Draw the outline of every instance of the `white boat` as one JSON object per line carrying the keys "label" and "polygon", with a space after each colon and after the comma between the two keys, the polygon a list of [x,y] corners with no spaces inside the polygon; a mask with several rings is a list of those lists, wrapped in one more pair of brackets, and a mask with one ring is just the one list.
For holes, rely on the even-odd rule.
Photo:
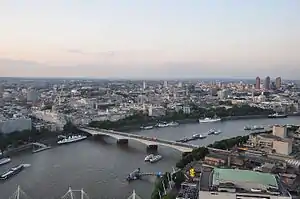
{"label": "white boat", "polygon": [[0,160],[0,166],[8,163],[12,161],[11,160],[10,158],[3,158],[1,159]]}
{"label": "white boat", "polygon": [[146,156],[144,160],[147,161],[149,161],[154,158],[154,155],[152,154],[150,154]]}
{"label": "white boat", "polygon": [[162,156],[161,155],[158,155],[154,156],[151,160],[150,158],[150,163],[154,163],[157,162],[162,159]]}
{"label": "white boat", "polygon": [[210,129],[207,133],[207,135],[211,135],[214,134],[215,130],[214,129]]}
{"label": "white boat", "polygon": [[199,137],[199,139],[203,139],[207,137],[207,136],[200,134]]}
{"label": "white boat", "polygon": [[146,130],[154,129],[153,128],[153,126],[142,126],[141,129]]}
{"label": "white boat", "polygon": [[168,127],[170,125],[166,123],[159,123],[158,122],[157,127],[163,128],[164,127]]}
{"label": "white boat", "polygon": [[60,144],[66,144],[79,141],[83,140],[87,138],[87,136],[78,135],[76,136],[70,136],[61,140],[56,143]]}
{"label": "white boat", "polygon": [[219,130],[213,132],[215,133],[213,134],[217,135],[221,133],[223,133]]}
{"label": "white boat", "polygon": [[192,138],[196,138],[194,139],[199,138],[200,138],[200,134],[196,134],[192,135]]}
{"label": "white boat", "polygon": [[199,123],[209,123],[221,121],[221,118],[206,118],[202,119],[199,119]]}
{"label": "white boat", "polygon": [[178,126],[180,124],[176,122],[171,122],[167,124],[169,125],[167,126]]}
{"label": "white boat", "polygon": [[257,125],[253,126],[252,130],[264,130],[265,129],[264,126],[255,126]]}

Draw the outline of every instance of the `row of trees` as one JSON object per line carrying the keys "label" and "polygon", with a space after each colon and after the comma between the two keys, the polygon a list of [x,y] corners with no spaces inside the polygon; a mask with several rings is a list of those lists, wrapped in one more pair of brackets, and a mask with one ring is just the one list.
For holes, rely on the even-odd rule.
{"label": "row of trees", "polygon": [[207,148],[205,147],[200,147],[196,149],[195,149],[190,153],[183,154],[183,155],[179,162],[176,163],[176,167],[182,169],[187,165],[192,162],[194,161],[198,161],[204,158],[209,152]]}
{"label": "row of trees", "polygon": [[[179,188],[181,185],[181,183],[185,181],[185,177],[182,171],[178,171],[178,172],[172,174],[168,172],[167,172],[161,177],[156,180],[153,192],[152,191],[151,199],[158,199],[162,198],[160,197],[161,195],[163,199],[175,199],[176,197],[176,192],[173,192],[172,188],[170,191],[169,186],[170,186],[169,183],[170,183],[169,179],[173,179],[172,180],[175,184],[175,188]],[[165,188],[167,193],[165,194],[164,195]]]}
{"label": "row of trees", "polygon": [[58,132],[52,132],[46,129],[37,130],[34,128],[31,130],[17,131],[7,134],[0,133],[0,149],[2,152],[8,148],[9,147],[10,147],[14,148],[25,144],[30,142],[34,142],[42,139],[54,136]]}
{"label": "row of trees", "polygon": [[[51,131],[47,129],[42,129],[38,130],[34,128],[30,129],[32,130],[16,131],[8,134],[4,134],[0,132],[0,151],[4,152],[3,151],[10,147],[14,148],[31,142],[35,142],[39,141],[43,139],[47,139],[52,137],[56,137],[58,135],[62,133],[58,131]],[[64,133],[69,134],[76,133],[74,134],[79,133],[79,131],[77,127],[72,124],[72,123],[68,122],[64,127]]]}
{"label": "row of trees", "polygon": [[[200,160],[202,159],[209,153],[208,148],[204,147],[200,147],[200,148],[195,149],[190,153],[184,154],[182,158],[177,162],[176,167],[182,169],[191,162]],[[239,136],[214,142],[213,144],[208,145],[208,147],[215,148],[219,149],[226,150],[230,149],[236,146],[240,146],[246,143],[249,138],[248,134],[247,136]]]}
{"label": "row of trees", "polygon": [[167,111],[165,116],[159,117],[150,117],[142,112],[138,112],[133,115],[117,121],[94,121],[90,123],[90,126],[95,127],[107,129],[118,129],[128,127],[139,127],[140,125],[153,124],[159,121],[167,121],[165,122],[173,121],[177,121],[189,119],[193,120],[194,119],[195,121],[200,118],[207,117],[212,117],[216,116],[224,118],[225,117],[236,116],[259,115],[267,115],[273,113],[273,111],[268,109],[264,109],[257,107],[252,107],[248,105],[236,106],[238,105],[233,105],[232,108],[226,109],[225,107],[207,108],[208,109],[195,106],[191,106],[192,110],[190,114],[185,114],[181,111],[177,112],[173,111]]}
{"label": "row of trees", "polygon": [[249,138],[249,136],[247,135],[245,136],[239,136],[227,139],[221,140],[222,141],[217,141],[212,144],[208,145],[208,147],[220,149],[225,150],[231,149],[236,146],[241,146],[246,143]]}

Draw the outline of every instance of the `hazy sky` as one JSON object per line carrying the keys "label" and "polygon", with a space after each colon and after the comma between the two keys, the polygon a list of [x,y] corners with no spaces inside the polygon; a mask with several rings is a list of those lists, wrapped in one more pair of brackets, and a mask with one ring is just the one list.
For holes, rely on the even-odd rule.
{"label": "hazy sky", "polygon": [[300,78],[300,0],[164,0],[0,0],[0,76],[57,76],[142,77],[164,76],[169,77],[204,77],[219,76],[248,77],[260,75],[283,76],[287,78]]}

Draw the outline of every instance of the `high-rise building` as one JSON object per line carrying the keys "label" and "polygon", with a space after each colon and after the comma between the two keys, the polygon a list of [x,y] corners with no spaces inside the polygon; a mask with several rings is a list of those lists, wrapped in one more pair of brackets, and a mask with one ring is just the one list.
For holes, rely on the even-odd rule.
{"label": "high-rise building", "polygon": [[264,89],[266,90],[270,90],[270,78],[268,75],[265,79],[264,84]]}
{"label": "high-rise building", "polygon": [[147,82],[143,81],[143,90],[147,89],[146,88],[146,83]]}
{"label": "high-rise building", "polygon": [[281,87],[281,77],[277,77],[275,81],[276,85],[276,89],[280,89]]}
{"label": "high-rise building", "polygon": [[259,91],[260,87],[261,82],[260,77],[256,77],[256,80],[255,89],[258,89]]}

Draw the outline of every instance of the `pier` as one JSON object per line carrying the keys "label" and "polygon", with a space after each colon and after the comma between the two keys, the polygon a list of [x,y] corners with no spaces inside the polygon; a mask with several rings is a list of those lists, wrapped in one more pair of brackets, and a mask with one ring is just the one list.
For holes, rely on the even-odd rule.
{"label": "pier", "polygon": [[137,169],[130,173],[126,179],[126,180],[130,182],[131,181],[140,179],[144,176],[155,176],[159,177],[163,174],[160,172],[156,172],[158,173],[151,172],[145,173],[141,172],[140,168]]}

